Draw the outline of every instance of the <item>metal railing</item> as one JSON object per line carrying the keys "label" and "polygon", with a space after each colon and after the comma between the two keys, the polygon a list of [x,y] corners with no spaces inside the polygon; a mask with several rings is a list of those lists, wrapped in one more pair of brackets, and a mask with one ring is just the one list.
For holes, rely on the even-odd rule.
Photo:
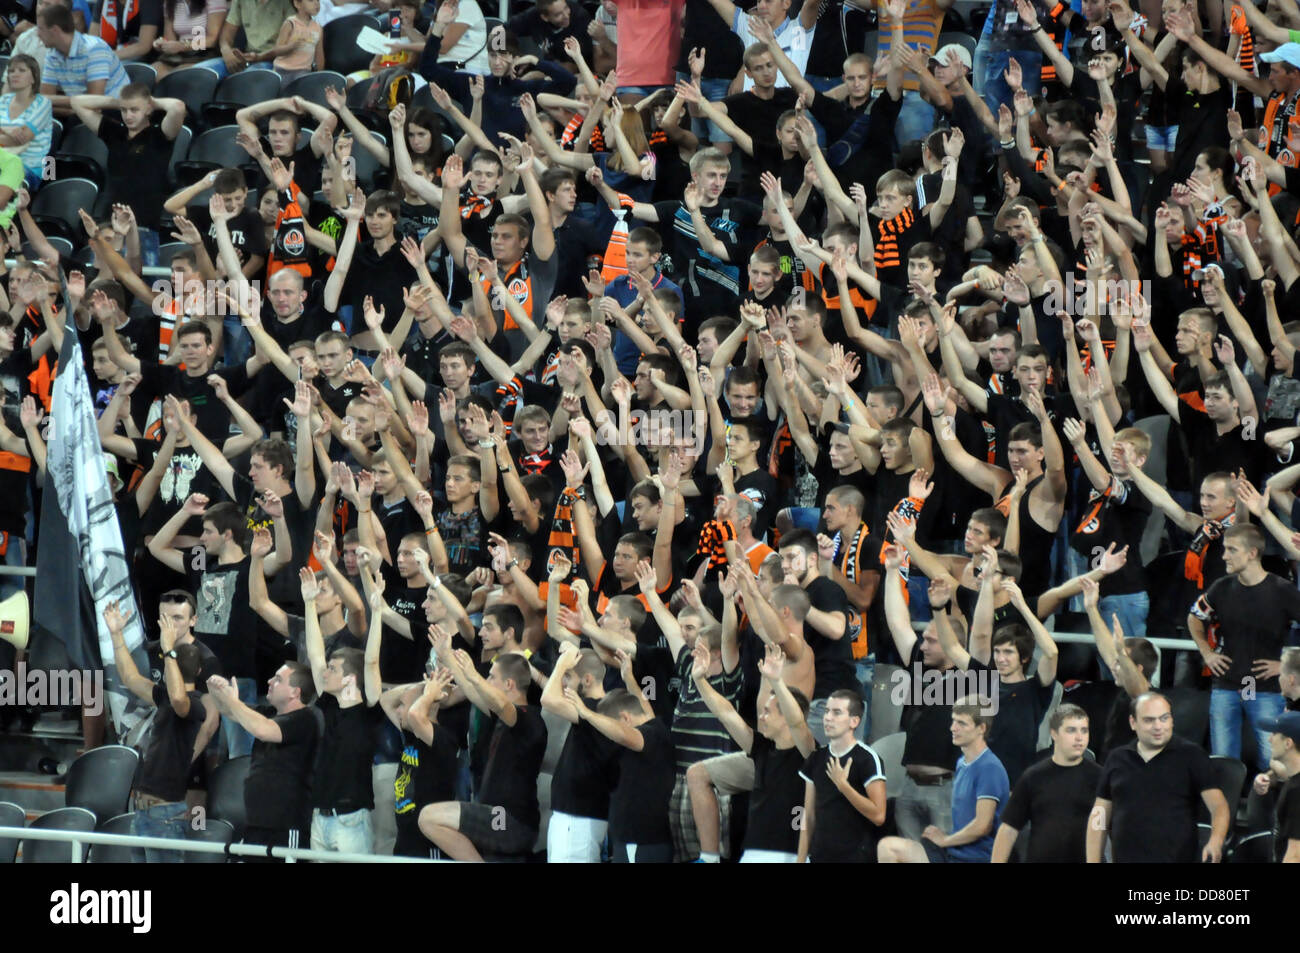
{"label": "metal railing", "polygon": [[[1200,651],[1192,639],[1183,639],[1145,636],[1146,640],[1159,649],[1163,650],[1184,651]],[[1095,644],[1095,639],[1092,633],[1052,631],[1050,633],[1054,641],[1061,643],[1084,644]],[[928,621],[921,621],[913,620],[912,624],[915,631],[922,632],[929,625]]]}
{"label": "metal railing", "polygon": [[41,840],[71,843],[73,863],[85,863],[83,845],[96,845],[149,848],[197,853],[213,853],[236,857],[275,858],[290,862],[303,861],[345,863],[439,863],[451,861],[435,861],[430,859],[367,854],[329,852],[302,848],[270,847],[240,843],[226,844],[204,841],[76,831],[38,829],[21,827],[0,827],[0,838],[21,841]]}

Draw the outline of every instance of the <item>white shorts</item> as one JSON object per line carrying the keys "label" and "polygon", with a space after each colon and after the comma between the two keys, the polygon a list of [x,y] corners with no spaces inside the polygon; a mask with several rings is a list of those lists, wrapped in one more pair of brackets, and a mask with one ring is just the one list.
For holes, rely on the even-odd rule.
{"label": "white shorts", "polygon": [[608,821],[570,815],[560,812],[552,812],[549,819],[547,834],[547,863],[600,863],[602,845],[606,837]]}
{"label": "white shorts", "polygon": [[797,859],[797,854],[777,851],[746,849],[739,862],[743,864],[751,863],[794,864]]}

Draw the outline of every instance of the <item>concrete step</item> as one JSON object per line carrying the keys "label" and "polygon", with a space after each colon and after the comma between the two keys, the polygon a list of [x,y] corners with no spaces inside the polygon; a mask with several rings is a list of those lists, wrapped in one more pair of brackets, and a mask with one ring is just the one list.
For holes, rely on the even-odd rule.
{"label": "concrete step", "polygon": [[53,783],[52,776],[30,772],[0,772],[0,801],[12,802],[24,808],[29,821],[36,816],[65,806],[65,784]]}

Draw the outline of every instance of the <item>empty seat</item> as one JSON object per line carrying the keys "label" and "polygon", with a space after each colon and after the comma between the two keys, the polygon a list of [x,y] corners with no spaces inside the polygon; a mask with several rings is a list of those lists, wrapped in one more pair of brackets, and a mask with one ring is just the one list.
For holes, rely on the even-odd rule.
{"label": "empty seat", "polygon": [[46,184],[32,199],[31,212],[33,217],[47,235],[60,235],[76,243],[83,239],[79,212],[83,209],[93,214],[99,189],[92,180],[75,177],[60,180]]}
{"label": "empty seat", "polygon": [[364,28],[379,30],[380,26],[377,18],[368,14],[352,14],[330,21],[323,29],[324,58],[327,69],[345,74],[368,69],[372,56],[357,46],[356,39]]}
{"label": "empty seat", "polygon": [[[122,845],[91,844],[87,863],[132,863],[134,859],[134,848]],[[97,826],[96,833],[123,835],[131,835],[134,813],[123,813]]]}
{"label": "empty seat", "polygon": [[147,63],[131,62],[123,65],[132,83],[143,83],[152,91],[157,82],[157,74],[155,68]]}
{"label": "empty seat", "polygon": [[[28,826],[32,830],[73,831],[87,833],[94,832],[96,822],[93,812],[80,807],[65,807],[41,815]],[[23,863],[71,863],[73,856],[71,842],[45,840],[23,839],[21,851]],[[83,859],[88,845],[82,844]]]}
{"label": "empty seat", "polygon": [[244,756],[226,761],[208,776],[207,814],[209,822],[213,819],[224,820],[230,823],[237,837],[241,836],[245,824],[244,783],[247,777],[251,761],[250,757]]}
{"label": "empty seat", "polygon": [[904,673],[904,677],[910,677],[910,673],[898,666],[879,663],[874,667],[871,697],[865,699],[871,719],[868,744],[899,731],[903,706],[894,703],[893,693],[899,673]]}
{"label": "empty seat", "polygon": [[[232,824],[225,820],[208,817],[202,827],[195,829],[191,826],[187,830],[187,839],[212,843],[218,843],[228,846],[233,842],[235,830]],[[228,863],[228,855],[209,852],[186,852],[184,856],[187,863]]]}
{"label": "empty seat", "polygon": [[169,183],[173,188],[177,186],[175,166],[187,157],[193,138],[193,133],[189,126],[182,126],[173,144],[172,154],[169,162],[168,175]]}
{"label": "empty seat", "polygon": [[213,100],[220,78],[214,71],[197,67],[188,67],[169,73],[157,82],[153,91],[154,97],[167,97],[180,99],[186,104],[187,119],[193,126],[201,123],[203,106]]}
{"label": "empty seat", "polygon": [[139,760],[139,753],[133,748],[122,745],[107,745],[87,751],[74,760],[68,771],[65,796],[67,805],[85,808],[95,814],[96,818],[106,820],[126,812]]}
{"label": "empty seat", "polygon": [[108,147],[95,132],[85,125],[78,125],[67,131],[58,150],[51,153],[55,163],[55,173],[59,179],[74,177],[89,179],[102,187],[105,182],[108,165]]}
{"label": "empty seat", "polygon": [[326,88],[346,89],[346,81],[343,74],[330,70],[309,73],[294,80],[283,89],[282,95],[286,97],[301,96],[307,101],[329,109],[324,93]]}
{"label": "empty seat", "polygon": [[228,167],[240,168],[253,163],[252,158],[236,140],[239,130],[238,126],[232,124],[207,130],[201,134],[191,143],[187,157],[174,163],[173,170],[179,186],[192,184],[211,171]]}
{"label": "empty seat", "polygon": [[887,797],[897,797],[901,790],[901,786],[906,773],[901,765],[906,739],[906,732],[899,731],[878,739],[870,745],[880,759],[881,765],[885,773]]}
{"label": "empty seat", "polygon": [[[23,806],[10,802],[0,802],[0,828],[21,828],[25,826],[26,814]],[[18,837],[0,837],[0,864],[9,864],[14,862],[20,841]]]}
{"label": "empty seat", "polygon": [[241,108],[278,97],[280,88],[280,77],[276,72],[269,70],[247,70],[227,77],[221,81],[214,94],[213,101],[203,106],[203,117],[205,125],[212,128],[234,123],[236,114]]}

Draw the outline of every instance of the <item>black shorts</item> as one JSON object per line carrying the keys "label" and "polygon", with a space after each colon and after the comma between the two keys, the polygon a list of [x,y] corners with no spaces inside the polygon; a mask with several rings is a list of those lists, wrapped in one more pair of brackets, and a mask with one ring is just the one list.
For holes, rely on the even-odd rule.
{"label": "black shorts", "polygon": [[927,838],[922,838],[921,843],[927,856],[928,861],[932,864],[945,864],[955,862],[949,855],[947,848],[942,847]]}
{"label": "black shorts", "polygon": [[472,841],[481,853],[502,854],[527,854],[532,852],[538,836],[537,828],[524,824],[502,807],[479,803],[461,802],[459,831]]}

